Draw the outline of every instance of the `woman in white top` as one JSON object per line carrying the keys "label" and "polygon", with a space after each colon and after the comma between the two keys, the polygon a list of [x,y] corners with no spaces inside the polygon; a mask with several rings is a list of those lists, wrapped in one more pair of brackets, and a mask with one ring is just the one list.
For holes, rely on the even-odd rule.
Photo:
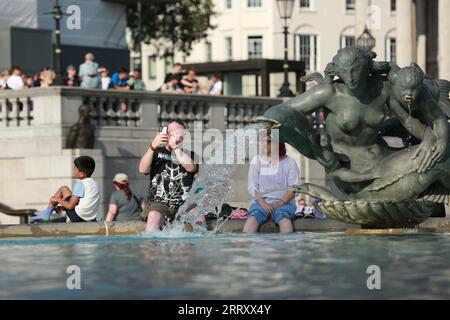
{"label": "woman in white top", "polygon": [[209,95],[213,95],[218,96],[222,95],[223,89],[223,83],[220,79],[220,74],[216,73],[212,75],[210,79],[211,86],[210,87]]}
{"label": "woman in white top", "polygon": [[[296,208],[295,201],[295,192],[283,190],[266,193],[268,191],[278,188],[288,187],[299,183],[299,170],[294,159],[286,155],[286,148],[284,143],[271,140],[269,136],[262,143],[262,154],[256,156],[251,163],[248,176],[248,192],[254,200],[251,205],[246,223],[245,223],[243,233],[256,233],[261,225],[272,218],[279,227],[281,233],[288,233],[293,232],[293,224],[292,222],[295,217]],[[278,152],[276,152],[276,142],[278,145]]]}

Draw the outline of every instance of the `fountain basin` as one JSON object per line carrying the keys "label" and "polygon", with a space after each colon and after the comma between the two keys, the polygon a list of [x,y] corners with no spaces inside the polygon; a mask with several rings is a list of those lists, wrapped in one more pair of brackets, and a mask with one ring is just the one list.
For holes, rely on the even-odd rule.
{"label": "fountain basin", "polygon": [[433,209],[433,203],[425,201],[417,200],[393,202],[394,201],[375,201],[357,200],[355,201],[322,201],[315,204],[316,209],[324,213],[329,217],[345,223],[354,224],[359,224],[366,228],[414,228],[431,216]]}
{"label": "fountain basin", "polygon": [[[117,236],[134,235],[143,233],[145,229],[145,222],[133,221],[129,222],[109,222],[73,223],[43,223],[27,225],[0,225],[0,238],[18,238],[31,237],[35,238],[48,237],[63,237],[86,236]],[[294,222],[294,230],[298,232],[310,231],[327,232],[341,232],[350,229],[359,229],[361,225],[352,225],[343,223],[330,219],[296,219]],[[215,230],[218,222],[220,225],[218,232],[233,233],[241,233],[246,220],[228,220],[224,224],[216,219],[207,219],[207,227],[208,231]],[[260,228],[260,233],[275,233],[279,232],[278,227],[272,222],[268,222]]]}

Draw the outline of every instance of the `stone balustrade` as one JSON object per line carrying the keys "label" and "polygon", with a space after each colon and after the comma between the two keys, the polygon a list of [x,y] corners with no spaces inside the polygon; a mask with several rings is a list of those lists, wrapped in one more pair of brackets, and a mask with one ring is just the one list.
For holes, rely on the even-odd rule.
{"label": "stone balustrade", "polygon": [[10,97],[7,97],[1,100],[0,105],[0,127],[6,127],[31,126],[33,119],[33,105],[32,101],[29,97],[25,96],[14,96]]}
{"label": "stone balustrade", "polygon": [[263,98],[235,97],[168,94],[149,92],[86,89],[61,87],[52,87],[50,88],[36,88],[16,91],[8,90],[0,92],[0,127],[19,127],[49,124],[59,124],[66,126],[74,123],[78,117],[77,111],[79,106],[83,103],[90,105],[93,123],[100,127],[104,126],[138,128],[156,128],[165,124],[171,119],[182,119],[190,129],[195,129],[194,124],[202,127],[202,129],[214,128],[222,130],[227,129],[236,129],[255,122],[257,116],[261,115],[270,106],[280,103],[280,99]]}

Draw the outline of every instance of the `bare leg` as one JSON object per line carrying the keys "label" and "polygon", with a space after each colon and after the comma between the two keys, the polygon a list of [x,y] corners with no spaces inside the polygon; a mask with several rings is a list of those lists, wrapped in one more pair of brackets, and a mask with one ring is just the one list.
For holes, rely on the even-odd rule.
{"label": "bare leg", "polygon": [[243,233],[250,234],[256,233],[258,232],[259,224],[256,218],[257,217],[251,216],[246,220],[246,222],[243,229]]}
{"label": "bare leg", "polygon": [[195,223],[199,225],[204,226],[206,223],[206,219],[204,215],[202,214],[198,214],[198,216],[196,217],[198,217],[196,222]]}
{"label": "bare leg", "polygon": [[154,232],[159,231],[159,229],[161,226],[163,222],[163,217],[161,213],[157,211],[150,211],[148,215],[146,227],[145,231],[148,232]]}
{"label": "bare leg", "polygon": [[[66,199],[67,197],[72,195],[72,192],[68,186],[61,186],[56,192],[53,197],[55,198],[62,199]],[[59,203],[55,202],[49,201],[50,205],[55,206]]]}
{"label": "bare leg", "polygon": [[189,211],[189,214],[194,215],[197,217],[197,221],[196,219],[195,224],[202,226],[204,226],[206,222],[206,219],[204,215],[199,212],[194,208]]}
{"label": "bare leg", "polygon": [[286,218],[282,218],[284,219],[280,220],[278,224],[279,224],[280,233],[291,233],[295,230],[293,230],[293,225],[291,220]]}
{"label": "bare leg", "polygon": [[[49,204],[49,206],[43,211],[37,214],[36,215],[36,216],[31,219],[31,222],[44,221],[49,221],[51,215],[55,208],[58,204],[59,203],[50,199]],[[53,196],[52,198],[63,199],[67,198],[68,196],[72,195],[72,193],[69,187],[65,186],[61,186],[56,192]],[[56,209],[57,213],[61,212],[62,207],[58,207],[60,208]]]}

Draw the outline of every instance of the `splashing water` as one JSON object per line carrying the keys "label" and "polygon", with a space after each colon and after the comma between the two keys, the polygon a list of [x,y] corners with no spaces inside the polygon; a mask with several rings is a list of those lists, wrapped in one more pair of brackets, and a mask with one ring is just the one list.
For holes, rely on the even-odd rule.
{"label": "splashing water", "polygon": [[[179,219],[181,223],[188,223],[193,224],[197,220],[197,216],[188,212],[194,207],[200,214],[211,214],[217,217],[217,224],[212,232],[218,232],[220,228],[229,218],[224,219],[219,216],[222,206],[230,194],[231,190],[231,176],[237,168],[237,164],[230,164],[225,161],[220,161],[225,163],[205,164],[200,171],[200,175],[195,181],[184,203],[178,210],[175,220]],[[222,144],[214,150],[223,150],[226,156],[226,160],[233,159],[235,155],[243,154],[247,155],[246,145],[236,143],[236,141],[243,141],[248,133],[252,131],[256,132],[262,129],[267,129],[267,125],[262,123],[249,125],[238,130],[232,135]]]}

